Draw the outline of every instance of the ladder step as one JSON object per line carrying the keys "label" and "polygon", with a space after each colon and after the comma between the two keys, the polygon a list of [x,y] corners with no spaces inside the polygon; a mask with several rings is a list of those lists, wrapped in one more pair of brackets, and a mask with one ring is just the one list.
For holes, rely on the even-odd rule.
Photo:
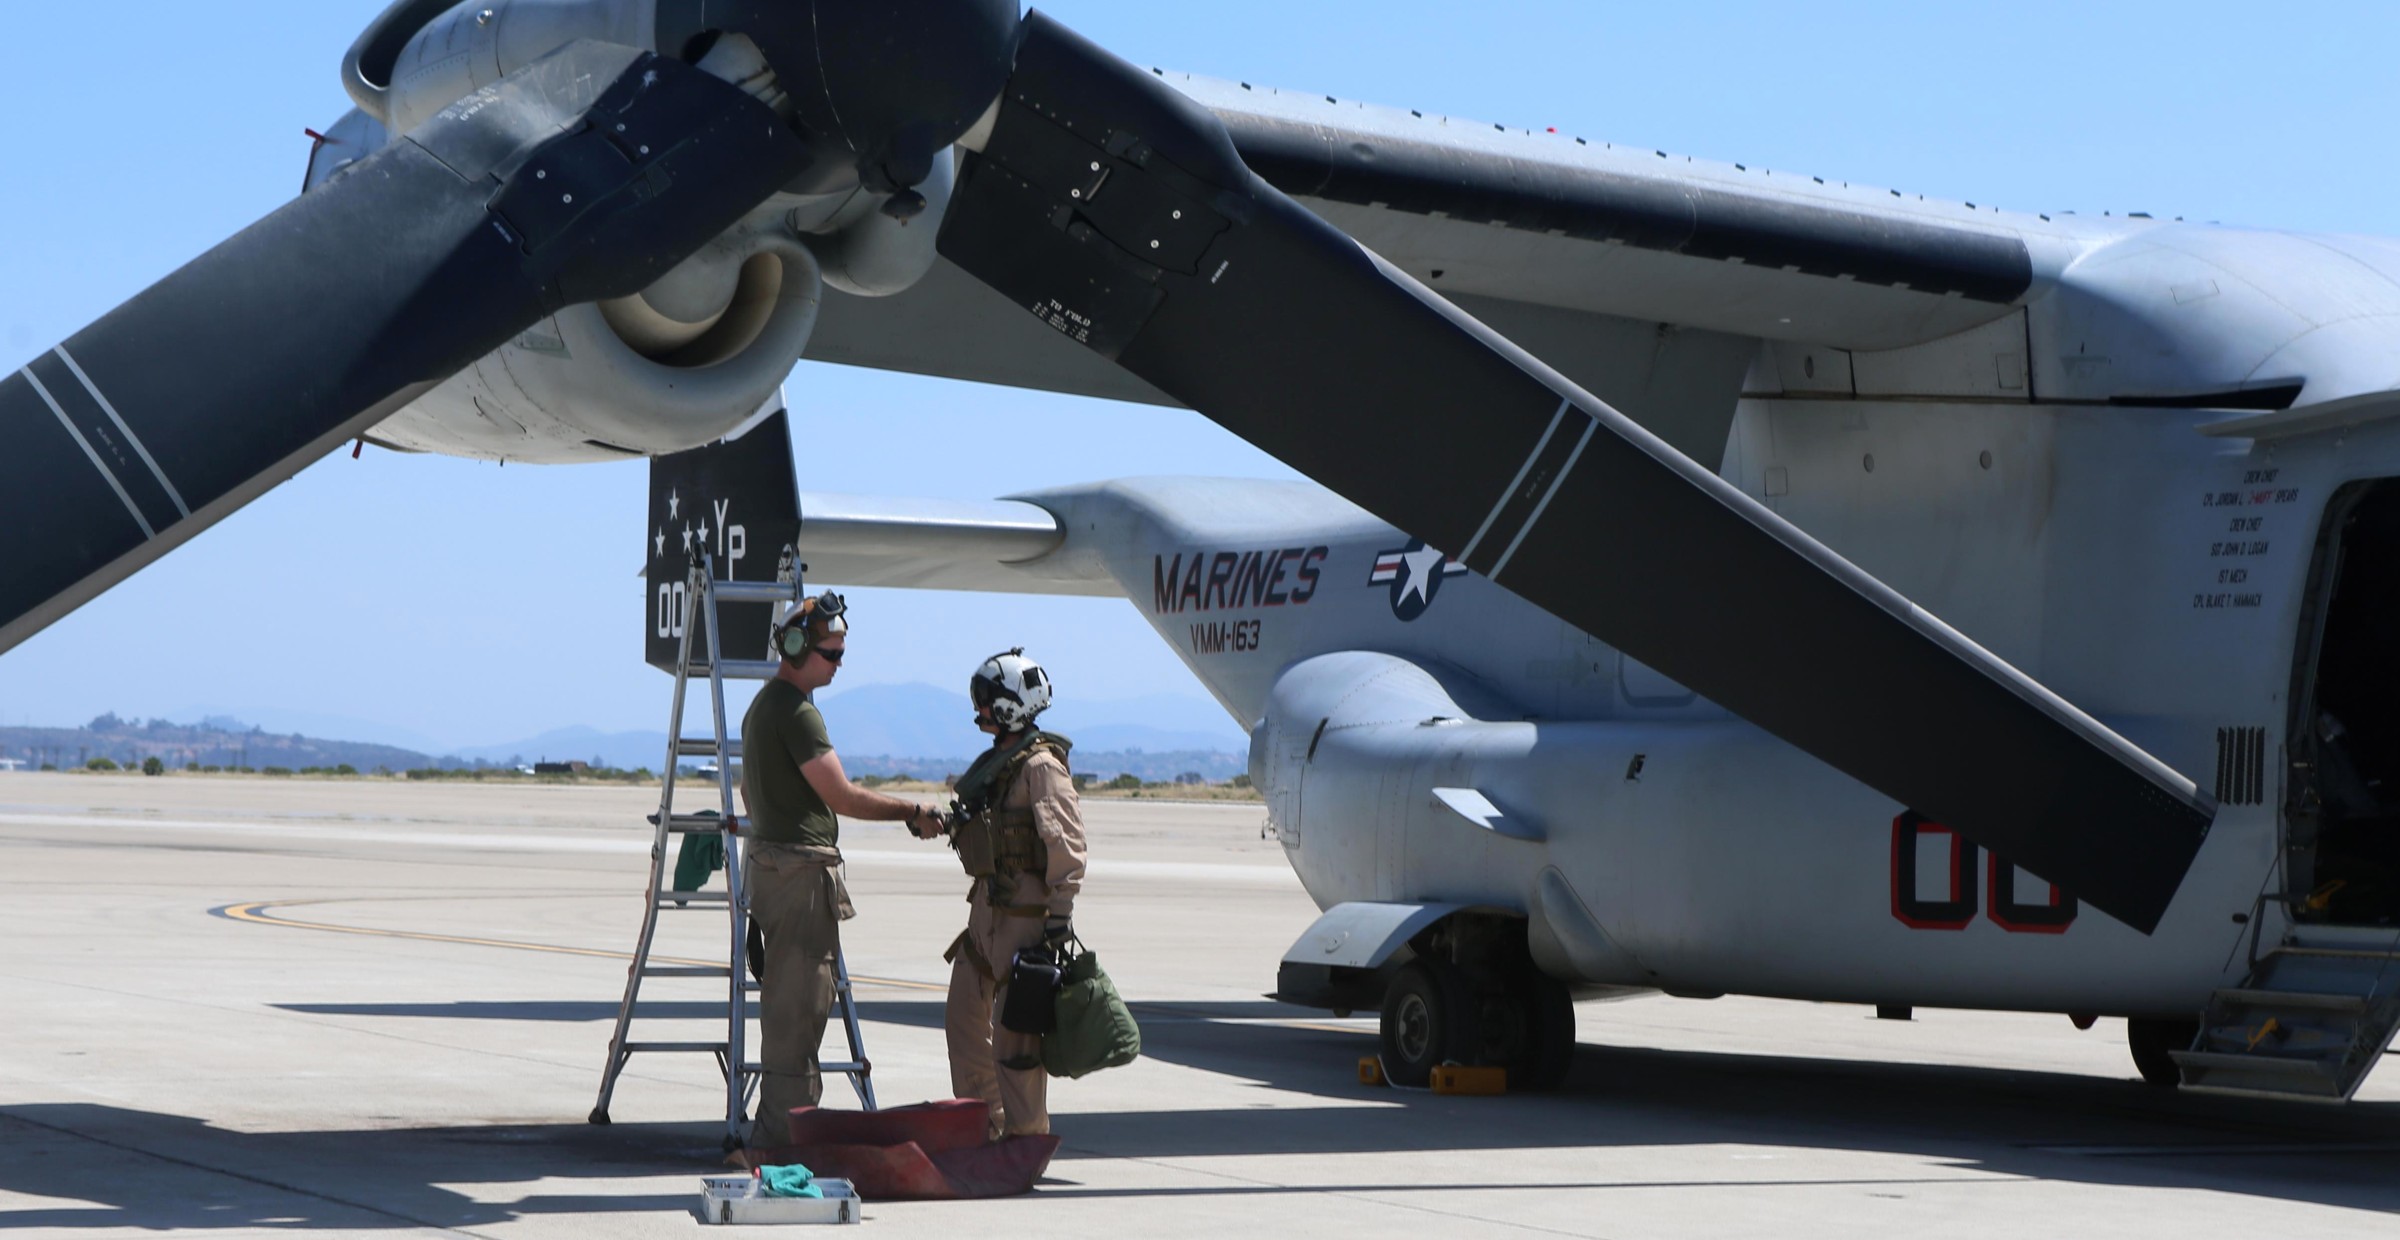
{"label": "ladder step", "polygon": [[715,665],[717,672],[726,679],[749,680],[769,680],[775,678],[781,667],[780,662],[763,660],[724,660]]}
{"label": "ladder step", "polygon": [[704,890],[683,892],[659,892],[656,897],[662,910],[670,908],[680,908],[690,905],[723,907],[728,899],[728,893],[721,890]]}
{"label": "ladder step", "polygon": [[737,835],[747,823],[747,817],[738,815],[729,820],[718,814],[672,814],[668,820],[668,831],[672,834],[713,834],[722,832],[730,820]]}
{"label": "ladder step", "polygon": [[729,1048],[726,1042],[686,1042],[659,1041],[655,1042],[627,1042],[622,1049],[627,1054],[641,1052],[668,1053],[723,1053]]}
{"label": "ladder step", "polygon": [[[679,756],[717,756],[717,742],[712,738],[704,737],[677,737],[676,751]],[[729,737],[725,743],[727,757],[737,761],[741,759],[741,746],[738,738]]]}
{"label": "ladder step", "polygon": [[2188,1051],[2171,1051],[2171,1056],[2180,1065],[2187,1069],[2231,1071],[2332,1083],[2320,1060],[2284,1058],[2258,1054]]}
{"label": "ladder step", "polygon": [[2268,955],[2277,955],[2400,961],[2400,950],[2377,948],[2360,948],[2321,946],[2287,943],[2271,948]]}
{"label": "ladder step", "polygon": [[713,583],[711,590],[717,603],[769,603],[794,601],[797,591],[795,584],[774,582],[745,582],[720,580]]}
{"label": "ladder step", "polygon": [[641,971],[644,978],[729,978],[731,970],[721,966],[648,966]]}
{"label": "ladder step", "polygon": [[2362,1013],[2368,1009],[2368,999],[2362,996],[2253,989],[2226,989],[2218,992],[2216,997],[2225,1003],[2253,1007],[2278,1007],[2298,1009]]}
{"label": "ladder step", "polygon": [[2282,944],[2297,947],[2347,949],[2390,953],[2400,950],[2400,928],[2384,926],[2340,925],[2309,922],[2290,926],[2282,938]]}

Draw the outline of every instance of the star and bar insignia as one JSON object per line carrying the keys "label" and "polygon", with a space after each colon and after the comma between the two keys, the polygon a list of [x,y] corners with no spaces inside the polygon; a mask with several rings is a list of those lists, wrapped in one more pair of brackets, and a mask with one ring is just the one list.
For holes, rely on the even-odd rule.
{"label": "star and bar insignia", "polygon": [[1418,538],[1400,548],[1378,552],[1368,584],[1389,585],[1391,607],[1396,617],[1403,622],[1413,621],[1429,607],[1443,580],[1468,571],[1464,563],[1426,545]]}

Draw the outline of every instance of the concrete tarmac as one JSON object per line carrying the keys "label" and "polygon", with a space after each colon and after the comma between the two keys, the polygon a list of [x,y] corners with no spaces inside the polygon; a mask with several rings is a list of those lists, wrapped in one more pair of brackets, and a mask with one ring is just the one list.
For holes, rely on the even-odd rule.
{"label": "concrete tarmac", "polygon": [[[866,1229],[895,1236],[1510,1235],[1645,1236],[2392,1236],[2400,1221],[2400,1075],[2387,1068],[2346,1109],[2179,1095],[2135,1082],[2117,1020],[2079,1033],[2063,1017],[1921,1011],[1913,1022],[1879,1022],[1858,1007],[1736,999],[1584,1005],[1570,1086],[1556,1094],[1457,1099],[1357,1085],[1354,1063],[1374,1051],[1374,1026],[1269,1003],[1276,960],[1315,915],[1253,807],[1098,801],[1086,805],[1095,863],[1077,921],[1143,1020],[1145,1059],[1051,1091],[1063,1149],[1035,1195],[996,1203],[869,1203]],[[0,1231],[33,1235],[333,1233],[564,1237],[688,1234],[699,1176],[716,1170],[722,1090],[705,1056],[636,1058],[604,1128],[587,1124],[640,910],[653,791],[577,787],[0,774]],[[843,930],[883,1102],[946,1096],[940,953],[964,919],[963,882],[945,851],[875,824],[844,826],[858,917]],[[644,992],[679,1014],[644,1035],[702,1037],[723,993],[705,982],[653,981]],[[662,953],[701,958],[722,952],[722,914],[668,913]],[[828,1102],[856,1105],[838,1078]]]}

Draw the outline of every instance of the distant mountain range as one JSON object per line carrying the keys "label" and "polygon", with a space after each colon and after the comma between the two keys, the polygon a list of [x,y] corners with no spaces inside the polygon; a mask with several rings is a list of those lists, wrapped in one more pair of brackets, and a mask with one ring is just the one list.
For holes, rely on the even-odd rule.
{"label": "distant mountain range", "polygon": [[[1126,772],[1154,781],[1192,774],[1220,782],[1247,769],[1248,738],[1216,704],[1178,695],[1161,694],[1102,702],[1066,700],[1043,715],[1041,725],[1074,741],[1070,762],[1075,770],[1108,778]],[[959,772],[989,740],[973,726],[973,708],[966,695],[921,684],[863,686],[822,695],[819,704],[846,769],[856,774],[887,773],[934,779]]]}
{"label": "distant mountain range", "polygon": [[103,756],[123,766],[138,766],[145,758],[156,757],[177,770],[189,763],[211,766],[283,767],[291,770],[349,765],[362,772],[407,770],[434,764],[422,753],[393,746],[273,733],[229,719],[212,719],[194,724],[179,724],[161,719],[138,721],[105,714],[79,728],[0,727],[0,758],[22,761],[33,767],[55,765],[66,770]]}
{"label": "distant mountain range", "polygon": [[[106,756],[123,764],[154,755],[178,769],[186,763],[291,767],[351,765],[361,770],[487,766],[577,759],[620,769],[660,768],[667,740],[660,731],[604,732],[583,725],[556,729],[523,739],[448,751],[427,739],[369,721],[285,712],[252,712],[289,731],[272,731],[219,708],[199,708],[184,722],[127,720],[106,714],[79,728],[0,728],[0,758],[77,767],[90,757]],[[1108,777],[1128,772],[1150,780],[1191,773],[1219,781],[1246,769],[1247,737],[1215,703],[1186,696],[1162,694],[1113,701],[1060,703],[1041,722],[1076,741],[1072,761],[1077,770]],[[986,741],[972,726],[972,709],[965,695],[923,684],[862,686],[825,693],[819,701],[835,743],[851,774],[902,774],[935,779],[961,770]],[[333,740],[303,734],[317,729],[363,739]]]}
{"label": "distant mountain range", "polygon": [[[1168,779],[1188,772],[1219,781],[1246,769],[1248,740],[1215,704],[1177,695],[1161,695],[1096,703],[1062,704],[1044,716],[1042,724],[1073,739],[1075,769],[1109,776],[1127,772],[1151,779]],[[922,684],[862,686],[823,694],[819,703],[838,751],[851,774],[901,774],[934,779],[960,770],[988,740],[972,725],[973,711],[966,695]],[[469,748],[455,755],[470,764],[478,760],[493,764],[575,759],[628,769],[660,766],[667,740],[660,731],[605,732],[580,726],[553,730],[517,741]]]}
{"label": "distant mountain range", "polygon": [[[966,695],[922,684],[861,686],[820,695],[819,704],[837,748],[846,754],[910,756],[972,756],[989,742],[973,725],[973,708]],[[1042,715],[1041,726],[1071,737],[1080,751],[1247,751],[1247,736],[1216,704],[1178,695],[1159,695],[1094,703],[1068,700]]]}
{"label": "distant mountain range", "polygon": [[343,738],[350,741],[388,746],[424,754],[438,754],[455,747],[441,739],[403,727],[372,720],[343,715],[272,708],[254,704],[233,706],[215,702],[188,706],[165,717],[234,732],[248,732],[255,729],[277,734]]}

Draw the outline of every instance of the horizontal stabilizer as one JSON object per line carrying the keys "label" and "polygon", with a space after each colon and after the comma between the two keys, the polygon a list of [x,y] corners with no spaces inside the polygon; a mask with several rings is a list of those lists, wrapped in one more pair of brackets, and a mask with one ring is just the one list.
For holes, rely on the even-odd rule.
{"label": "horizontal stabilizer", "polygon": [[1118,597],[1124,593],[1094,557],[1058,555],[1066,535],[1057,518],[1038,505],[1012,500],[974,501],[810,493],[801,500],[806,517],[800,551],[810,580],[837,585]]}

